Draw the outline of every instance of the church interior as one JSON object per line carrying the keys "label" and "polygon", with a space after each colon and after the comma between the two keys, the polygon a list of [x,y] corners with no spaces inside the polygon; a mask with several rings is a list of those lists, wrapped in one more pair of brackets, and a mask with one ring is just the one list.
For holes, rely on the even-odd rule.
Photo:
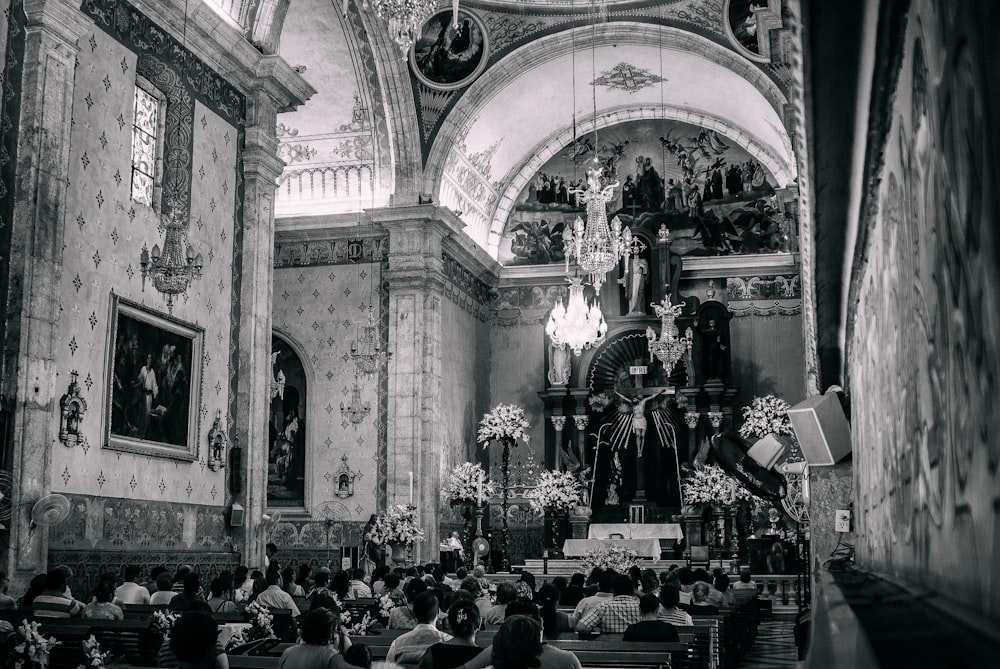
{"label": "church interior", "polygon": [[[660,602],[677,578],[682,602],[693,570],[751,577],[758,590],[695,625],[676,642],[622,661],[581,640],[551,641],[591,667],[995,667],[1000,640],[1000,416],[1000,233],[1000,87],[997,83],[999,5],[988,0],[452,0],[2,0],[0,123],[0,528],[0,620],[19,624],[37,576],[59,572],[83,605],[107,582],[127,585],[132,564],[156,593],[154,568],[199,573],[202,585],[242,567],[271,584],[268,563],[363,575],[370,585],[393,567],[407,580],[440,567],[448,580],[479,568],[482,583],[550,582],[626,561],[659,575]],[[227,666],[278,667],[277,654],[256,664],[231,651]]]}

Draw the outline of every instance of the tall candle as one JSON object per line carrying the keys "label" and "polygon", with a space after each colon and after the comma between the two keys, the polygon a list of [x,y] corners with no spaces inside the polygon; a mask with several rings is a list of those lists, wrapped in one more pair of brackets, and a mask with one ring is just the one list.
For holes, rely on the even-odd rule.
{"label": "tall candle", "polygon": [[411,470],[409,473],[409,504],[412,505],[413,503],[413,474]]}
{"label": "tall candle", "polygon": [[478,477],[477,494],[477,501],[479,506],[482,506],[483,502],[483,474],[484,473],[480,472]]}

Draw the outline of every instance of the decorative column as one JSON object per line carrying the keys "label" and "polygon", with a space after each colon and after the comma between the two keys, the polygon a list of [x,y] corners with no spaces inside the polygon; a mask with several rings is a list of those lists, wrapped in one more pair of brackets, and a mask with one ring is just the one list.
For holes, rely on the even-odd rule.
{"label": "decorative column", "polygon": [[[9,294],[5,317],[7,332],[4,348],[2,397],[9,415],[8,442],[0,447],[8,448],[7,466],[14,475],[12,509],[3,568],[11,579],[10,592],[24,592],[32,575],[46,570],[48,532],[43,528],[29,529],[31,505],[50,491],[49,468],[50,449],[57,443],[59,416],[55,344],[60,308],[64,228],[67,218],[65,205],[68,183],[76,45],[90,23],[79,11],[79,4],[61,0],[30,0],[24,3],[25,25],[20,118],[9,119],[14,127],[18,126],[14,207],[11,223]],[[12,5],[10,13],[20,9]]]}
{"label": "decorative column", "polygon": [[709,411],[707,415],[715,434],[717,434],[720,432],[723,419],[724,415],[721,411]]}
{"label": "decorative column", "polygon": [[567,388],[557,386],[537,393],[544,405],[544,416],[550,419],[554,432],[554,439],[549,438],[552,433],[546,428],[545,433],[545,447],[543,452],[546,468],[551,461],[553,469],[561,471],[566,464],[562,462],[563,430],[566,420],[564,413],[564,401],[567,395]]}
{"label": "decorative column", "polygon": [[696,437],[697,427],[701,415],[696,411],[689,411],[684,414],[685,423],[688,429],[689,463],[693,461],[694,455],[697,451]]}
{"label": "decorative column", "polygon": [[389,323],[393,354],[389,364],[387,471],[387,500],[389,504],[406,503],[409,473],[414,474],[414,502],[425,539],[415,546],[415,560],[422,562],[438,558],[440,512],[439,505],[440,475],[442,464],[442,400],[441,377],[442,305],[444,285],[442,238],[460,232],[464,225],[450,210],[430,205],[416,205],[371,211],[373,220],[389,231],[389,266],[385,276],[389,291]]}
{"label": "decorative column", "polygon": [[274,227],[274,193],[285,162],[277,157],[278,142],[276,136],[277,114],[302,104],[316,92],[283,60],[276,56],[262,56],[256,67],[257,78],[251,86],[247,99],[245,142],[242,154],[244,177],[244,213],[242,234],[239,327],[239,349],[236,370],[237,386],[234,433],[246,461],[242,467],[245,483],[239,495],[233,495],[232,501],[242,503],[246,511],[245,523],[235,536],[242,550],[244,563],[253,566],[263,565],[265,538],[259,532],[266,504],[268,440],[267,431],[272,373],[271,364]]}

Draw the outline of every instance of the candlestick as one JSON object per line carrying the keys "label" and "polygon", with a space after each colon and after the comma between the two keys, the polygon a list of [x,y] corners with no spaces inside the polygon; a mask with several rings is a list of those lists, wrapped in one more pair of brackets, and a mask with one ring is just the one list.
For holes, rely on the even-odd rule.
{"label": "candlestick", "polygon": [[412,507],[413,503],[413,474],[411,470],[409,473],[409,503]]}

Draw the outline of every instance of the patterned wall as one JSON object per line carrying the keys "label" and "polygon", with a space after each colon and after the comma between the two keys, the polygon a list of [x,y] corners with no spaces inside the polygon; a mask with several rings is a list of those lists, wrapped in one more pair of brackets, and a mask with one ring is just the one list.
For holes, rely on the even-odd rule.
{"label": "patterned wall", "polygon": [[[350,255],[348,240],[278,245],[274,283],[273,326],[301,354],[307,377],[306,420],[306,508],[316,518],[362,523],[385,502],[385,468],[386,372],[357,378],[349,353],[360,325],[366,324],[370,306],[384,346],[388,333],[386,315],[387,292],[382,287],[382,266],[388,250],[385,238],[366,237],[355,246],[359,256]],[[325,546],[327,527],[321,523],[308,530],[301,524],[280,524],[275,533],[284,541],[278,545]],[[351,498],[337,497],[336,471],[340,469],[346,455],[348,468],[359,472]],[[352,404],[357,386],[360,402],[370,410],[355,424],[342,409]]]}
{"label": "patterned wall", "polygon": [[[238,289],[238,252],[241,235],[242,168],[241,161],[243,97],[136,11],[112,1],[91,1],[83,8],[98,24],[81,39],[76,72],[71,139],[69,189],[66,211],[60,332],[56,347],[59,375],[55,382],[61,390],[69,384],[69,371],[76,370],[89,407],[81,427],[87,442],[71,449],[57,442],[52,447],[52,489],[56,492],[214,506],[226,503],[225,470],[214,472],[207,467],[207,435],[216,411],[231,417],[232,356],[236,354],[234,323],[239,315],[232,296]],[[168,100],[167,126],[184,138],[171,154],[170,182],[183,203],[190,207],[189,244],[204,257],[204,271],[172,308],[174,317],[205,329],[201,387],[191,390],[198,395],[198,460],[189,464],[102,449],[107,430],[110,299],[112,293],[140,303],[156,314],[167,314],[164,298],[148,284],[143,291],[138,261],[142,248],[162,243],[157,212],[130,199],[131,127],[134,83],[138,72],[156,83]],[[115,16],[129,19],[115,23]]]}
{"label": "patterned wall", "polygon": [[[884,165],[871,183],[862,230],[864,261],[855,266],[850,300],[855,319],[848,332],[857,524],[857,561],[875,570],[909,576],[995,620],[1000,613],[1000,502],[997,469],[1000,464],[1000,414],[995,410],[1000,381],[1000,295],[1000,258],[996,222],[1000,216],[996,194],[1000,133],[997,123],[1000,101],[993,85],[996,44],[985,27],[996,21],[996,7],[974,3],[916,0],[909,12],[897,85],[883,114],[892,127],[884,138]],[[883,148],[869,145],[870,154]]]}

